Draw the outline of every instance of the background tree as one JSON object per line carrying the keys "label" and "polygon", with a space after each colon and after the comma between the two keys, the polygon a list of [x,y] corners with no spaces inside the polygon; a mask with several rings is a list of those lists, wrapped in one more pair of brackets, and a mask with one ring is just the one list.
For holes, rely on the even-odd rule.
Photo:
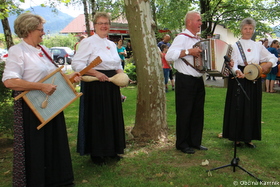
{"label": "background tree", "polygon": [[[268,32],[272,32],[272,28],[268,26],[268,22],[273,23],[275,19],[279,14],[275,12],[280,10],[276,5],[278,3],[270,4],[266,1],[258,0],[253,1],[247,0],[248,1],[240,0],[229,0],[225,1],[215,0],[199,0],[200,8],[200,12],[203,17],[203,24],[201,29],[202,31],[202,37],[206,38],[207,34],[213,35],[215,29],[218,24],[224,25],[237,35],[240,34],[239,27],[238,25],[241,20],[247,17],[251,17],[258,22],[256,30],[261,30],[262,32],[258,33],[263,35]],[[263,22],[262,20],[266,20],[267,22]]]}
{"label": "background tree", "polygon": [[[3,28],[4,33],[5,37],[5,40],[7,49],[14,45],[11,30],[9,25],[8,16],[9,18],[9,13],[17,13],[21,12],[21,9],[18,9],[18,4],[13,2],[14,1],[6,0],[0,0],[0,17]],[[20,0],[22,1],[24,0]]]}
{"label": "background tree", "polygon": [[167,138],[167,126],[166,119],[165,94],[161,61],[157,45],[154,31],[155,23],[152,18],[150,1],[134,0],[125,0],[125,10],[130,32],[133,54],[136,65],[137,79],[137,103],[135,123],[132,132],[135,138],[143,140],[158,140]]}
{"label": "background tree", "polygon": [[156,12],[157,23],[159,28],[167,28],[172,31],[176,34],[180,32],[184,27],[184,23],[183,21],[185,13],[190,10],[195,10],[200,12],[202,16],[203,20],[202,30],[202,37],[205,37],[209,34],[213,34],[215,31],[215,29],[218,24],[223,25],[234,33],[236,36],[240,33],[238,23],[243,19],[247,17],[251,17],[256,20],[258,24],[256,29],[259,35],[264,36],[265,33],[272,33],[273,31],[270,25],[275,24],[275,21],[279,20],[280,14],[280,1],[248,0],[192,0],[180,0],[176,1],[170,0],[155,0]]}
{"label": "background tree", "polygon": [[84,13],[86,28],[88,36],[90,36],[91,31],[89,18],[89,14],[88,9],[87,0],[82,0],[83,5],[84,9]]}
{"label": "background tree", "polygon": [[181,32],[184,27],[185,29],[184,18],[186,14],[189,10],[194,10],[194,8],[192,5],[192,1],[188,0],[180,0],[176,1],[172,0],[155,0],[155,4],[156,16],[157,20],[156,23],[158,24],[158,28],[162,29],[166,28],[170,30],[172,30],[172,32],[177,32],[177,33]]}

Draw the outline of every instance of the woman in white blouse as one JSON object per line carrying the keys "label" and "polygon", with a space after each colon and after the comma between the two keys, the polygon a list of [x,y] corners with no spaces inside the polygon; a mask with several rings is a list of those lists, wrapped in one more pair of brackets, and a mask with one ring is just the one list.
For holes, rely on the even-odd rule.
{"label": "woman in white blouse", "polygon": [[81,41],[79,48],[72,61],[72,68],[76,71],[80,71],[99,55],[103,62],[87,72],[86,74],[99,78],[99,81],[87,82],[81,82],[81,91],[83,94],[80,100],[80,107],[77,151],[82,155],[90,155],[93,163],[100,165],[111,159],[119,160],[121,157],[117,154],[123,154],[125,147],[125,135],[121,99],[120,88],[113,83],[109,81],[109,77],[111,77],[118,73],[122,73],[123,71],[120,58],[116,48],[116,44],[108,39],[108,35],[111,23],[110,17],[107,13],[97,12],[93,20],[95,34]]}
{"label": "woman in white blouse", "polygon": [[[73,184],[73,175],[71,159],[68,142],[65,121],[63,111],[49,122],[41,130],[36,129],[41,123],[22,98],[15,102],[14,146],[13,181],[13,186],[64,186]],[[14,25],[15,33],[23,40],[19,44],[12,46],[9,50],[8,56],[5,67],[2,80],[5,86],[13,90],[14,97],[23,91],[32,90],[40,90],[46,94],[50,95],[55,92],[56,88],[55,84],[38,83],[38,81],[53,72],[57,67],[50,57],[50,53],[46,47],[39,45],[45,33],[43,27],[45,20],[40,16],[29,13],[23,13],[15,20]],[[75,76],[76,83],[81,80],[79,73],[72,73],[69,77]]]}
{"label": "woman in white blouse", "polygon": [[262,66],[263,72],[267,72],[272,66],[276,66],[277,58],[266,49],[261,43],[252,41],[251,39],[255,31],[256,23],[252,18],[246,18],[241,22],[240,27],[242,36],[238,43],[232,45],[233,49],[231,57],[234,63],[232,70],[236,75],[241,85],[250,99],[247,98],[239,86],[237,81],[230,76],[229,79],[225,105],[223,129],[223,137],[236,142],[237,146],[241,146],[241,142],[244,142],[246,147],[253,148],[257,147],[252,142],[252,140],[261,140],[261,114],[262,92],[262,88],[261,77],[253,81],[246,79],[243,71],[246,65],[252,63],[259,64],[262,60],[268,62]]}

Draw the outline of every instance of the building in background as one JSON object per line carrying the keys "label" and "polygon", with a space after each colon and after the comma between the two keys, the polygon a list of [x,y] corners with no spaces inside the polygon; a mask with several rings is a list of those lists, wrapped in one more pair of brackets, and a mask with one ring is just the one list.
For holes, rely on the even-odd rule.
{"label": "building in background", "polygon": [[[124,19],[120,18],[116,20],[112,20],[109,35],[109,39],[112,41],[117,42],[120,38],[124,40],[128,40],[130,39],[129,32],[128,24],[126,19]],[[60,34],[76,34],[77,36],[86,34],[86,29],[85,18],[84,14],[81,14],[77,17],[71,22],[63,29],[60,32]],[[92,35],[94,29],[93,24],[90,20],[90,26],[91,34],[89,35]]]}

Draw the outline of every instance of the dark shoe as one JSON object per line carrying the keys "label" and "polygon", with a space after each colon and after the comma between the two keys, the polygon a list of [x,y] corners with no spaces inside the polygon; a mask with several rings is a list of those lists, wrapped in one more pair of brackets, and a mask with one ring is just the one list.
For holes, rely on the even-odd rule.
{"label": "dark shoe", "polygon": [[199,146],[194,146],[193,148],[200,150],[208,150],[208,148],[201,145]]}
{"label": "dark shoe", "polygon": [[117,161],[121,161],[119,160],[123,159],[123,157],[118,155],[114,155],[116,156],[110,156],[110,159],[116,160]]}
{"label": "dark shoe", "polygon": [[62,187],[74,187],[76,185],[74,183],[70,183],[70,184],[63,185]]}
{"label": "dark shoe", "polygon": [[251,143],[245,142],[246,147],[251,148],[256,148],[256,145],[255,145]]}
{"label": "dark shoe", "polygon": [[98,156],[91,156],[91,159],[94,164],[101,166],[106,164],[106,159],[104,157]]}
{"label": "dark shoe", "polygon": [[[236,147],[241,147],[242,145],[242,143],[238,142],[236,142]],[[234,142],[233,145],[234,147]]]}
{"label": "dark shoe", "polygon": [[195,152],[192,148],[188,147],[186,148],[179,149],[184,153],[191,154],[192,154],[196,153]]}
{"label": "dark shoe", "polygon": [[213,76],[213,80],[216,81],[216,80]]}

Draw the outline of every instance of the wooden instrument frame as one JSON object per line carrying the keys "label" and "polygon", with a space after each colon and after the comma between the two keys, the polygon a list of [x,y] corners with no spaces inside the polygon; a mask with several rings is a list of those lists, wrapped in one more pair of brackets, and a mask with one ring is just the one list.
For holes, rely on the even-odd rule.
{"label": "wooden instrument frame", "polygon": [[[51,83],[54,78],[58,76],[60,85],[57,86],[57,90],[51,95],[48,98],[49,102],[46,108],[41,108],[41,103],[46,99],[46,94],[39,90],[35,90],[27,91],[23,92],[13,99],[17,100],[22,97],[34,113],[37,116],[41,123],[37,128],[39,130],[51,120],[82,95],[82,93],[77,93],[73,85],[74,80],[75,76],[74,76],[69,79],[61,70],[64,66],[61,66],[38,82],[45,83]],[[89,65],[79,72],[81,76],[92,68],[98,65],[103,61],[101,59],[98,55]],[[55,105],[54,99],[56,97],[62,100],[59,106]],[[52,107],[56,107],[54,109],[44,110]],[[37,102],[40,97],[41,102]],[[59,93],[62,91],[63,95]],[[55,82],[54,85],[58,85]]]}
{"label": "wooden instrument frame", "polygon": [[27,104],[31,109],[40,121],[42,123],[36,128],[39,130],[67,107],[82,95],[82,93],[77,93],[72,83],[68,78],[61,70],[64,67],[62,66],[58,68],[50,74],[45,77],[38,82],[47,83],[51,83],[54,77],[56,77],[54,85],[57,85],[57,89],[53,94],[49,96],[48,100],[49,100],[48,106],[45,109],[41,108],[41,104],[44,100],[46,98],[46,94],[40,90],[36,90],[26,91],[15,97],[15,101],[22,97]]}

